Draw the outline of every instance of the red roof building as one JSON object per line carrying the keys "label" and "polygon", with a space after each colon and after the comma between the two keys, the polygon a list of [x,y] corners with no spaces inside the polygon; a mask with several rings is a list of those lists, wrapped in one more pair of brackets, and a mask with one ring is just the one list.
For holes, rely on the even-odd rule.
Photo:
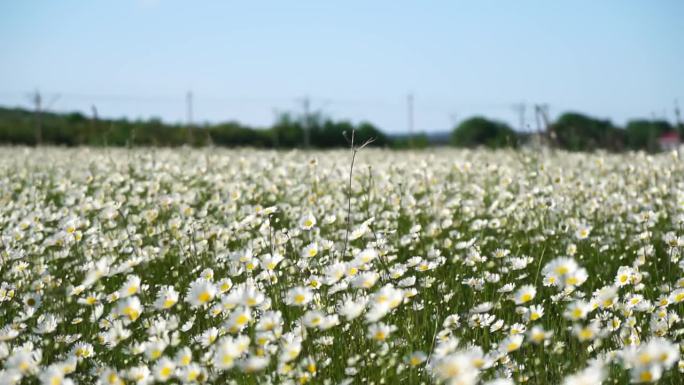
{"label": "red roof building", "polygon": [[671,132],[667,132],[660,136],[658,140],[660,149],[664,151],[669,151],[674,150],[678,148],[680,144],[680,137],[678,133],[674,131],[669,131]]}

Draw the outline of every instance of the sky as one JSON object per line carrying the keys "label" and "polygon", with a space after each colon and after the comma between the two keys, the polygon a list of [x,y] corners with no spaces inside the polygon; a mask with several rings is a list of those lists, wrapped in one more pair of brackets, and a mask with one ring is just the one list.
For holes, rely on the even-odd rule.
{"label": "sky", "polygon": [[[301,113],[308,98],[311,111],[320,111],[334,118],[372,122],[390,134],[409,131],[408,94],[413,95],[413,131],[443,132],[469,116],[482,115],[507,122],[516,128],[537,129],[532,106],[546,103],[552,118],[565,111],[577,111],[622,124],[633,118],[662,118],[674,121],[675,99],[684,104],[684,0],[531,1],[363,1],[199,1],[133,0],[107,1],[33,0],[0,2],[0,105],[32,108],[30,93],[40,91],[47,108],[57,111],[79,111],[89,114],[94,104],[102,117],[159,118],[171,122],[187,121],[187,92],[192,92],[192,121],[199,122],[237,121],[258,126],[269,126],[281,112]],[[521,121],[520,105],[526,106]]]}

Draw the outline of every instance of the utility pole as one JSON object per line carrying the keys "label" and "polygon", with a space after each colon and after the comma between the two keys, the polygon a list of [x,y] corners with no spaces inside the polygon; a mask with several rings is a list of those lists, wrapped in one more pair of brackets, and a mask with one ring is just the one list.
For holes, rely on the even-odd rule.
{"label": "utility pole", "polygon": [[191,90],[186,93],[186,108],[187,130],[187,135],[189,143],[192,144],[193,140],[192,125],[193,127],[193,94]]}
{"label": "utility pole", "polygon": [[413,112],[414,104],[414,96],[412,92],[407,95],[407,124],[409,139],[409,147],[413,147],[413,142],[414,120],[414,110]]}
{"label": "utility pole", "polygon": [[513,106],[514,111],[518,113],[519,127],[520,132],[526,132],[525,121],[526,104],[523,102],[513,105]]}
{"label": "utility pole", "polygon": [[[276,124],[271,131],[273,136],[273,147],[277,149],[279,148],[279,133],[278,124]],[[278,110],[274,108],[273,113],[275,117],[275,121],[278,122],[280,119],[280,114]]]}
{"label": "utility pole", "polygon": [[93,103],[93,105],[91,105],[92,118],[91,116],[91,125],[90,129],[91,133],[91,137],[95,137],[97,134],[97,128],[98,112],[96,107]]}
{"label": "utility pole", "polygon": [[649,143],[648,145],[649,151],[655,151],[656,149],[656,140],[657,142],[656,133],[656,129],[657,131],[656,124],[657,116],[655,112],[653,110],[651,113],[651,128],[649,138]]}
{"label": "utility pole", "polygon": [[304,141],[304,146],[307,150],[310,146],[310,131],[311,127],[310,108],[310,100],[308,96],[305,96],[302,100],[303,107]]}
{"label": "utility pole", "polygon": [[548,104],[535,104],[535,118],[537,125],[538,132],[545,132],[545,134],[548,144],[555,144],[556,135],[549,123],[548,112],[549,108]]}
{"label": "utility pole", "polygon": [[678,104],[678,100],[675,99],[674,104],[675,121],[677,129],[677,131],[680,136],[684,134],[684,126],[682,126],[681,115],[680,109]]}
{"label": "utility pole", "polygon": [[42,142],[42,98],[40,92],[36,89],[35,93],[33,96],[33,100],[35,111],[35,133],[36,145],[40,145]]}
{"label": "utility pole", "polygon": [[28,96],[34,105],[35,125],[35,135],[36,145],[40,145],[42,142],[42,114],[44,110],[49,108],[59,99],[60,95],[58,94],[53,96],[49,103],[45,106],[43,98],[38,89],[32,94]]}
{"label": "utility pole", "polygon": [[452,130],[453,129],[456,128],[458,121],[458,114],[456,113],[451,113],[449,116],[450,121]]}

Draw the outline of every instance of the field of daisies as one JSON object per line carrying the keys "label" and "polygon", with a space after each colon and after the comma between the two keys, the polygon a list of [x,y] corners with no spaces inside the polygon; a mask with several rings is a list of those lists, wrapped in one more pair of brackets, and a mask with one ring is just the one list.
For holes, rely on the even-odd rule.
{"label": "field of daisies", "polygon": [[680,360],[684,329],[684,164],[677,154],[576,154],[546,151],[473,151],[441,150],[398,152],[365,148],[356,153],[346,150],[325,152],[200,149],[50,149],[0,148],[0,384],[363,384],[446,384],[455,385],[684,383],[684,360]]}

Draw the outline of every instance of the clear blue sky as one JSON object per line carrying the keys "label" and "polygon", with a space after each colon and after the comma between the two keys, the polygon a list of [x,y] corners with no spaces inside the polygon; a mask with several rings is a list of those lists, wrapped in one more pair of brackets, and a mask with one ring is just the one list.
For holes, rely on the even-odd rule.
{"label": "clear blue sky", "polygon": [[78,110],[87,112],[94,103],[102,116],[141,118],[157,116],[169,121],[185,121],[185,92],[193,90],[195,121],[236,120],[264,126],[273,122],[276,111],[301,110],[300,98],[310,95],[313,109],[321,108],[335,118],[372,121],[388,132],[406,131],[406,94],[415,93],[415,127],[417,131],[439,131],[451,128],[453,122],[478,113],[519,125],[513,103],[528,103],[527,123],[534,125],[530,104],[549,103],[552,116],[567,110],[577,110],[621,124],[631,118],[657,116],[673,120],[674,99],[684,106],[684,0],[549,1],[241,1],[95,1],[0,1],[0,105],[30,106],[27,94],[38,87],[49,101],[54,93],[62,95],[50,107],[56,111]]}

